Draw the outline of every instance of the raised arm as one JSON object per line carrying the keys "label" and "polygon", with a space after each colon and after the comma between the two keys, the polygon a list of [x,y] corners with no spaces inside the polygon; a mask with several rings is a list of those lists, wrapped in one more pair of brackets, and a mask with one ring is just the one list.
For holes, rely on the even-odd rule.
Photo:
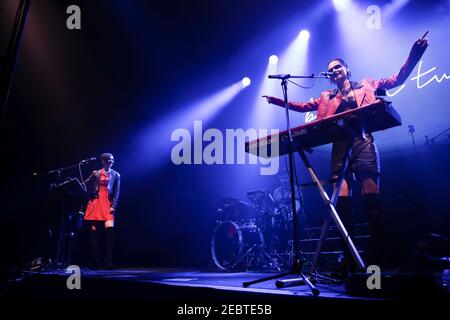
{"label": "raised arm", "polygon": [[[316,111],[318,108],[320,101],[321,98],[315,98],[317,99],[312,99],[308,102],[290,102],[288,103],[289,109],[295,111],[299,112],[303,112]],[[274,104],[278,106],[284,107],[284,100],[271,96],[263,96],[267,101],[270,104]]]}
{"label": "raised arm", "polygon": [[378,80],[374,80],[373,84],[375,88],[384,89],[390,89],[398,86],[403,84],[408,78],[412,72],[416,65],[420,60],[428,45],[427,39],[421,38],[416,41],[413,45],[410,52],[408,58],[397,74],[395,74],[389,77]]}

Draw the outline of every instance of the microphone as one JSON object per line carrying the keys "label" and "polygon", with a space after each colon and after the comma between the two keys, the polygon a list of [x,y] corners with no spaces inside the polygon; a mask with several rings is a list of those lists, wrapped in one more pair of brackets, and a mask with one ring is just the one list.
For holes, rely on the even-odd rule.
{"label": "microphone", "polygon": [[81,160],[80,163],[84,163],[83,164],[88,162],[96,160],[96,157],[92,157],[92,158]]}
{"label": "microphone", "polygon": [[271,79],[287,79],[291,77],[291,75],[289,74],[279,74],[275,75],[268,75],[268,78]]}
{"label": "microphone", "polygon": [[320,75],[322,75],[328,78],[330,78],[333,74],[333,72],[321,72]]}

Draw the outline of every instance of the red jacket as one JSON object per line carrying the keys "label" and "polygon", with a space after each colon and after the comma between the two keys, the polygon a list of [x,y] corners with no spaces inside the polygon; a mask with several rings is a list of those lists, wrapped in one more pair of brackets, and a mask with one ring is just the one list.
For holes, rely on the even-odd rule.
{"label": "red jacket", "polygon": [[[374,103],[376,99],[374,92],[377,89],[390,89],[398,86],[404,83],[409,76],[420,59],[420,56],[415,58],[410,56],[398,73],[389,77],[378,80],[368,79],[364,79],[357,83],[352,82],[355,97],[358,107]],[[289,102],[289,109],[300,112],[317,111],[317,120],[319,120],[334,115],[343,98],[338,89],[323,91],[318,99],[312,99],[308,102]],[[284,100],[276,98],[273,103],[280,106],[284,106]]]}

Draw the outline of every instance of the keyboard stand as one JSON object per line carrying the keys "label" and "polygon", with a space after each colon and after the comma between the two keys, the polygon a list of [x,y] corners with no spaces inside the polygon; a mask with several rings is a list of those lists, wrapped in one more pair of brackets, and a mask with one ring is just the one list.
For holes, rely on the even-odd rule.
{"label": "keyboard stand", "polygon": [[[303,149],[299,147],[298,152],[308,172],[316,186],[319,192],[321,197],[338,229],[340,233],[355,261],[358,268],[360,269],[364,269],[365,265],[354,244],[350,236],[342,222],[337,212],[335,207],[342,184],[343,183],[345,170],[347,166],[350,149],[348,146],[346,153],[346,155],[339,173],[339,181],[335,184],[331,200],[326,192],[312,167],[312,166]],[[316,271],[317,263],[320,253],[323,240],[329,224],[329,219],[325,218],[324,224],[321,232],[320,239],[317,245],[316,251],[312,265],[310,269],[310,273]]]}

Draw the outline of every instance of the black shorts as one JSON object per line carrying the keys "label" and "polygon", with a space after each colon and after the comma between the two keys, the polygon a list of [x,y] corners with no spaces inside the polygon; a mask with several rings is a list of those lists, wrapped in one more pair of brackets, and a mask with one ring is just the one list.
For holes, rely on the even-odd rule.
{"label": "black shorts", "polygon": [[365,172],[372,173],[378,175],[380,174],[380,163],[377,148],[374,142],[374,137],[370,134],[366,134],[362,137],[357,137],[334,142],[332,146],[332,175],[334,176],[338,174],[341,168],[342,164],[348,145],[351,144],[351,148],[349,166],[352,172],[358,175],[358,173]]}

